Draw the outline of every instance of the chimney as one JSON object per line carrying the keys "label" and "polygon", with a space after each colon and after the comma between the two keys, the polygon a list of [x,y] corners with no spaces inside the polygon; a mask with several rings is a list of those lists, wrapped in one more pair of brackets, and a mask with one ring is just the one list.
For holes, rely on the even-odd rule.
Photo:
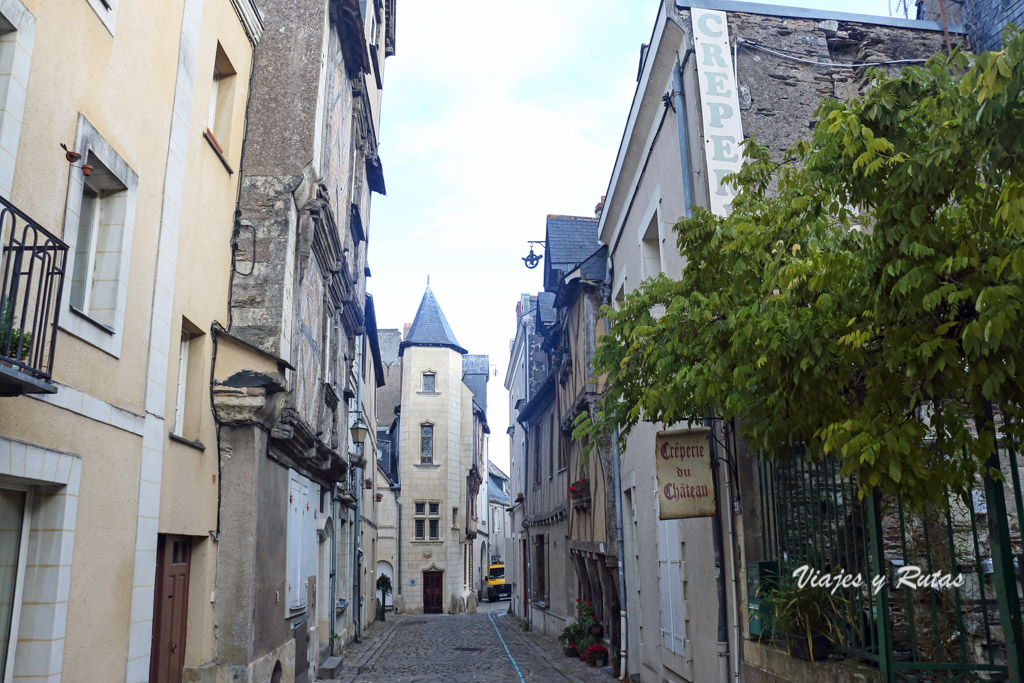
{"label": "chimney", "polygon": [[410,328],[411,328],[411,323],[405,323],[403,327],[402,340],[407,340]]}
{"label": "chimney", "polygon": [[600,219],[602,215],[606,196],[602,194],[600,201],[596,205],[594,209],[595,217]]}

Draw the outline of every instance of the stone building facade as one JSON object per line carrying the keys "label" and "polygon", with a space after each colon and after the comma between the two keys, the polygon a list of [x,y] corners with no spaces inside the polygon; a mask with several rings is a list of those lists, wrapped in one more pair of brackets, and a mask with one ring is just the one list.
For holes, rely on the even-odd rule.
{"label": "stone building facade", "polygon": [[[661,5],[650,46],[643,54],[637,88],[610,181],[599,225],[599,240],[608,247],[612,263],[610,301],[614,307],[643,280],[659,273],[678,274],[684,265],[676,249],[672,227],[687,211],[683,198],[688,190],[694,204],[726,212],[730,198],[719,177],[741,163],[737,144],[747,135],[768,146],[779,159],[790,144],[808,137],[817,105],[823,97],[849,98],[866,86],[863,69],[850,67],[849,61],[922,60],[945,49],[942,26],[937,23],[725,1],[691,3],[678,0]],[[644,680],[718,680],[716,570],[725,573],[729,676],[772,681],[781,675],[755,635],[751,640],[742,606],[746,600],[746,562],[762,558],[756,465],[741,451],[737,468],[722,467],[716,507],[723,511],[724,549],[723,566],[715,567],[711,519],[659,520],[654,441],[658,431],[688,426],[641,424],[632,430],[621,453],[621,503],[624,519],[627,625],[627,672]],[[693,39],[697,30],[736,48],[734,53],[714,44],[710,53]],[[698,67],[723,67],[714,76],[698,75]],[[899,63],[883,67],[895,71]]]}
{"label": "stone building facade", "polygon": [[400,511],[401,593],[395,607],[410,613],[455,613],[476,608],[475,583],[478,550],[479,499],[487,494],[483,483],[487,465],[486,385],[488,364],[486,356],[471,356],[458,342],[428,284],[415,318],[400,345],[402,381],[400,413],[392,432],[400,444],[399,475],[402,493]]}
{"label": "stone building facade", "polygon": [[375,390],[384,380],[372,300],[366,293],[366,260],[371,192],[385,192],[377,146],[384,61],[394,52],[395,2],[389,1],[312,3],[299,0],[268,0],[260,5],[267,32],[255,52],[238,209],[230,246],[231,283],[228,320],[216,332],[213,397],[222,477],[215,610],[214,659],[209,676],[312,681],[320,664],[354,638],[373,615],[377,510],[373,469],[376,463]]}

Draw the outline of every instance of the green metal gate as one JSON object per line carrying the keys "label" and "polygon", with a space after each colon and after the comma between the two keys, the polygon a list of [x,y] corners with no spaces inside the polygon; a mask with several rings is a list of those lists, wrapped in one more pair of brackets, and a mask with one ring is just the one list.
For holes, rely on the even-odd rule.
{"label": "green metal gate", "polygon": [[[785,574],[805,563],[825,574],[862,574],[869,587],[840,589],[849,611],[842,626],[841,655],[877,666],[885,682],[1020,681],[1021,656],[1021,593],[1019,584],[1024,576],[1020,520],[1024,519],[1024,508],[1016,452],[1004,447],[998,457],[1006,482],[986,481],[967,498],[951,497],[947,504],[911,516],[895,501],[879,495],[859,501],[855,481],[840,475],[838,464],[829,458],[815,465],[808,464],[801,450],[785,461],[773,464],[759,460],[758,475],[761,494],[761,526],[764,559],[776,560]],[[923,575],[938,573],[963,576],[963,586],[951,587],[923,580],[924,587],[896,587],[897,577],[914,573],[909,567],[918,567]],[[886,576],[885,587],[876,594],[870,588],[871,577]]]}

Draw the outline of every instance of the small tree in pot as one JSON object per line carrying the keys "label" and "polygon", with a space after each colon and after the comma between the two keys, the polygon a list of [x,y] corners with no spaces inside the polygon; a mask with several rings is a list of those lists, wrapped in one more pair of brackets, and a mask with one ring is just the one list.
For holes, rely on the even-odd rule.
{"label": "small tree in pot", "polygon": [[390,577],[385,574],[381,574],[376,581],[376,587],[381,593],[380,610],[378,616],[379,620],[384,621],[384,607],[386,600],[386,596],[392,593],[392,583]]}

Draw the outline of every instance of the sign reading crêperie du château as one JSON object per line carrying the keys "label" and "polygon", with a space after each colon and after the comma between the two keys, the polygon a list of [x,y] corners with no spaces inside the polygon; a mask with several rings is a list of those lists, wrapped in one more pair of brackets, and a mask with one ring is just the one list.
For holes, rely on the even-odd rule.
{"label": "sign reading cr\u00eaperie du ch\u00e2teau", "polygon": [[695,58],[697,66],[705,151],[707,164],[711,211],[720,216],[728,215],[736,191],[723,183],[724,176],[740,171],[743,160],[740,144],[743,139],[736,75],[730,50],[726,12],[691,8]]}
{"label": "sign reading cr\u00eaperie du ch\u00e2teau", "polygon": [[692,429],[657,433],[656,442],[657,474],[660,509],[660,520],[713,516],[715,512],[715,502],[708,440],[709,429]]}

